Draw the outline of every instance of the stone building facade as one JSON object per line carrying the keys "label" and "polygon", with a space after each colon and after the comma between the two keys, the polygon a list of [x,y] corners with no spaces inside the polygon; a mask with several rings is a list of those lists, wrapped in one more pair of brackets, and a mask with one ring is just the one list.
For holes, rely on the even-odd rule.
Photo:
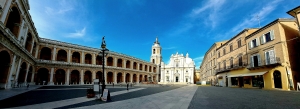
{"label": "stone building facade", "polygon": [[92,80],[98,78],[102,79],[102,73],[104,73],[106,83],[109,84],[116,83],[114,84],[128,82],[133,83],[137,83],[145,81],[158,81],[158,65],[154,63],[145,61],[134,57],[111,51],[108,52],[108,54],[105,58],[105,72],[102,72],[102,55],[99,55],[100,49],[83,46],[39,37],[28,10],[30,9],[28,0],[1,0],[0,3],[1,8],[0,11],[0,81],[0,87],[6,89],[29,83],[39,85],[65,85],[88,84],[92,84]]}

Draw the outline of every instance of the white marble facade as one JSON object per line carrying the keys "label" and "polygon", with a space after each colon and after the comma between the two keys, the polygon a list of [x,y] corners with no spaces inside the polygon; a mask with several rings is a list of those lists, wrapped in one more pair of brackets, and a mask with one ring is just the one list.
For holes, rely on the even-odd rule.
{"label": "white marble facade", "polygon": [[166,64],[163,62],[161,62],[161,74],[160,83],[165,84],[186,84],[193,83],[194,79],[194,75],[195,65],[194,61],[190,58],[188,52],[185,57],[183,54],[181,54],[175,53],[177,54],[172,54],[168,64]]}

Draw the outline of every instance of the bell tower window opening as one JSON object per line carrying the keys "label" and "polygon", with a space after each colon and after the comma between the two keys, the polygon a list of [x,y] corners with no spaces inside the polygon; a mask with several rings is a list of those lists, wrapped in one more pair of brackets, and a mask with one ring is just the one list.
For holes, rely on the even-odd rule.
{"label": "bell tower window opening", "polygon": [[155,54],[155,49],[153,49],[153,54]]}
{"label": "bell tower window opening", "polygon": [[152,63],[155,63],[155,59],[152,59]]}

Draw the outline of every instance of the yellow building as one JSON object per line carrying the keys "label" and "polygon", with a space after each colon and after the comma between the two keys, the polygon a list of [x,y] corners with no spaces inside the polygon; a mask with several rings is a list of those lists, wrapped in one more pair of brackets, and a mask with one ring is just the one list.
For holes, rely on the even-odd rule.
{"label": "yellow building", "polygon": [[247,73],[246,69],[247,63],[247,59],[246,46],[245,37],[250,34],[254,32],[259,29],[245,29],[239,33],[228,41],[218,48],[217,49],[217,68],[215,71],[217,76],[218,84],[218,85],[223,86],[230,86],[228,87],[234,86],[238,86],[242,87],[242,84],[238,84],[237,82],[239,79],[242,83],[243,79],[242,77],[238,78],[237,77],[233,77],[231,76],[240,73]]}
{"label": "yellow building", "polygon": [[200,73],[201,81],[210,81],[214,84],[216,83],[216,79],[215,72],[214,72],[216,68],[216,49],[225,43],[226,43],[227,39],[226,41],[218,42],[214,43],[206,53],[200,66]]}

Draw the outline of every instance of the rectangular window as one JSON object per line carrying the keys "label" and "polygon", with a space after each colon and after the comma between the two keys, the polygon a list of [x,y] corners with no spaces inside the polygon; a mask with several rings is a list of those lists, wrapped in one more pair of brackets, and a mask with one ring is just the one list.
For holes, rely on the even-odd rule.
{"label": "rectangular window", "polygon": [[223,51],[223,55],[227,54],[226,53],[226,49],[224,47]]}
{"label": "rectangular window", "polygon": [[231,81],[232,85],[236,85],[237,87],[238,83],[238,77],[231,77]]}
{"label": "rectangular window", "polygon": [[261,45],[262,44],[272,41],[273,39],[274,41],[275,36],[274,38],[274,30],[272,30],[267,33],[263,34],[260,38]]}
{"label": "rectangular window", "polygon": [[251,56],[250,63],[251,63],[251,67],[256,67],[260,66],[260,55],[258,54]]}
{"label": "rectangular window", "polygon": [[233,50],[233,46],[231,44],[230,46],[230,52],[234,51]]}
{"label": "rectangular window", "polygon": [[260,41],[259,40],[258,38],[252,40],[248,43],[249,49],[254,48],[258,46]]}
{"label": "rectangular window", "polygon": [[270,51],[265,52],[265,61],[266,65],[273,64],[274,64],[276,60],[274,54],[274,50],[270,50]]}
{"label": "rectangular window", "polygon": [[241,40],[238,40],[238,48],[242,47],[241,46]]}
{"label": "rectangular window", "polygon": [[223,64],[223,68],[226,69],[226,61],[224,61]]}
{"label": "rectangular window", "polygon": [[262,75],[258,75],[256,76],[252,76],[252,86],[255,87],[259,87],[259,85],[263,85],[261,86],[264,87],[263,84],[264,86],[263,76]]}
{"label": "rectangular window", "polygon": [[242,60],[242,56],[240,56],[239,59],[239,66],[242,66],[243,65]]}

